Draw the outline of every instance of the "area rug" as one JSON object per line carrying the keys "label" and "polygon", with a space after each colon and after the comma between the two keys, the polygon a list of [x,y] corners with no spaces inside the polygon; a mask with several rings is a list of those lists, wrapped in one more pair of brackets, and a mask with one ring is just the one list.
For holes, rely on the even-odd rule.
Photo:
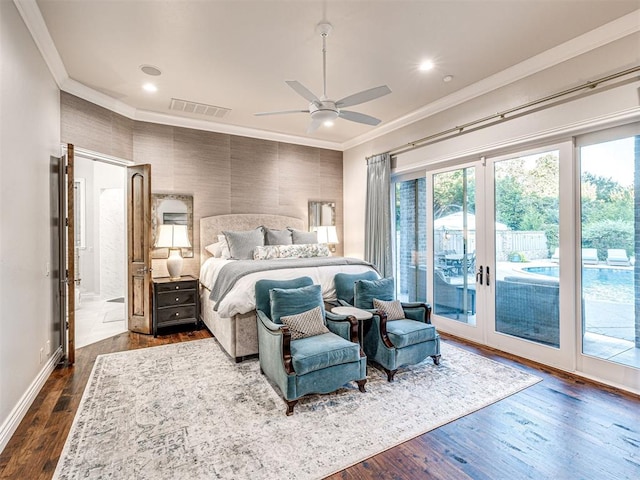
{"label": "area rug", "polygon": [[222,351],[214,338],[98,356],[53,479],[246,479],[257,480],[322,478],[444,424],[478,410],[540,381],[538,377],[443,343],[441,365],[435,366],[430,358],[418,365],[399,370],[394,383],[388,383],[383,372],[369,366],[367,393],[360,393],[354,383],[332,394],[305,397],[296,405],[294,416],[286,417],[284,401],[260,372],[257,358],[235,365]]}

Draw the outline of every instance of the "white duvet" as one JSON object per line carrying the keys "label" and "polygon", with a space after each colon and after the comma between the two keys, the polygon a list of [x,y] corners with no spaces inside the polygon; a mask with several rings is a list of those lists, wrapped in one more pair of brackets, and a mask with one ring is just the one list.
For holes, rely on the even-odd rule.
{"label": "white duvet", "polygon": [[[352,274],[365,272],[373,269],[366,265],[329,265],[327,266],[309,267],[271,270],[249,274],[239,279],[230,292],[222,299],[217,307],[218,314],[222,317],[230,317],[234,315],[247,313],[255,309],[255,284],[257,280],[266,279],[286,280],[304,276],[310,277],[316,284],[321,284],[323,298],[328,301],[337,299],[333,280],[336,273],[348,273]],[[211,291],[221,268],[228,263],[235,261],[210,257],[202,264],[200,272],[200,283]]]}

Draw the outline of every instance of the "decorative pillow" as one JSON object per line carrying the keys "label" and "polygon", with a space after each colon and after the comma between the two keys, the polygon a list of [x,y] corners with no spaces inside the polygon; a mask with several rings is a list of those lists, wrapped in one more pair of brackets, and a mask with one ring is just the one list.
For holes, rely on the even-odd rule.
{"label": "decorative pillow", "polygon": [[218,242],[221,243],[221,251],[220,258],[226,259],[230,259],[231,257],[228,244],[226,238],[227,237],[223,234],[219,234],[218,237]]}
{"label": "decorative pillow", "polygon": [[294,315],[286,316],[282,316],[281,320],[283,324],[288,326],[290,330],[292,340],[310,337],[330,332],[324,323],[322,309],[318,306],[310,310]]}
{"label": "decorative pillow", "polygon": [[324,307],[321,286],[317,284],[298,288],[282,289],[284,288],[273,288],[269,291],[271,306],[271,318],[274,323],[281,323],[281,317],[294,315],[305,312],[319,306],[322,312],[324,318]]}
{"label": "decorative pillow", "polygon": [[393,278],[385,278],[377,280],[359,280],[354,283],[354,305],[356,308],[367,309],[373,309],[373,299],[375,298],[386,301],[394,300],[395,287]]}
{"label": "decorative pillow", "polygon": [[371,270],[364,272],[355,274],[339,273],[335,275],[334,280],[337,299],[342,300],[351,305],[354,305],[354,285],[357,280],[376,280],[380,278],[377,272]]}
{"label": "decorative pillow", "polygon": [[265,234],[265,245],[291,245],[293,242],[292,236],[292,232],[288,229],[280,230],[276,230],[265,227],[263,227]]}
{"label": "decorative pillow", "polygon": [[287,229],[291,231],[293,244],[318,244],[317,232],[309,232],[297,230],[290,228]]}
{"label": "decorative pillow", "polygon": [[375,309],[382,311],[387,314],[387,320],[396,320],[405,318],[404,312],[402,308],[400,300],[386,301],[375,298],[373,300],[373,305]]}
{"label": "decorative pillow", "polygon": [[327,244],[321,244],[315,243],[313,244],[304,244],[282,245],[278,247],[279,251],[279,258],[300,258],[321,257],[330,256],[330,252]]}
{"label": "decorative pillow", "polygon": [[229,247],[231,258],[236,260],[253,259],[253,253],[256,246],[264,246],[264,235],[261,226],[256,229],[247,231],[223,231]]}
{"label": "decorative pillow", "polygon": [[256,310],[260,310],[264,313],[269,316],[271,315],[270,298],[270,290],[275,288],[290,289],[313,285],[313,280],[309,277],[305,276],[288,280],[278,280],[264,279],[256,281],[255,286],[255,292]]}
{"label": "decorative pillow", "polygon": [[267,245],[263,246],[256,246],[254,250],[253,255],[254,260],[263,260],[274,259],[279,258],[279,247],[276,245]]}
{"label": "decorative pillow", "polygon": [[221,242],[217,242],[212,244],[205,246],[205,250],[213,256],[213,257],[220,258],[222,249],[222,244]]}

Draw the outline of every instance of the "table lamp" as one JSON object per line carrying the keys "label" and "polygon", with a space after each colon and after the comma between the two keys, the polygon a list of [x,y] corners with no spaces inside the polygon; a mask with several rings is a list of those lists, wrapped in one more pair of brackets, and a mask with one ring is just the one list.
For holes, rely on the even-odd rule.
{"label": "table lamp", "polygon": [[192,246],[188,238],[187,225],[175,225],[163,224],[159,226],[158,237],[154,247],[159,248],[169,248],[169,255],[166,264],[169,275],[172,280],[178,280],[181,275],[183,264],[183,259],[181,253],[181,248],[187,248]]}
{"label": "table lamp", "polygon": [[335,252],[336,250],[335,244],[339,243],[337,235],[337,231],[335,226],[316,226],[312,227],[312,231],[316,231],[317,233],[318,243],[327,243],[331,252]]}

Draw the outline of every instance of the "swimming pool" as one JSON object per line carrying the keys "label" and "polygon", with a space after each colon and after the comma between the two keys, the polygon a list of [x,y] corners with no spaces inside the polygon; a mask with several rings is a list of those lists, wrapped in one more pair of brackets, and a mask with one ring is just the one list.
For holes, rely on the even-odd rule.
{"label": "swimming pool", "polygon": [[[603,267],[582,268],[583,293],[585,299],[608,301],[619,303],[634,304],[634,285],[633,270],[629,269],[619,269]],[[557,278],[559,277],[559,267],[555,266],[547,266],[543,267],[526,267],[522,269],[524,271]]]}

